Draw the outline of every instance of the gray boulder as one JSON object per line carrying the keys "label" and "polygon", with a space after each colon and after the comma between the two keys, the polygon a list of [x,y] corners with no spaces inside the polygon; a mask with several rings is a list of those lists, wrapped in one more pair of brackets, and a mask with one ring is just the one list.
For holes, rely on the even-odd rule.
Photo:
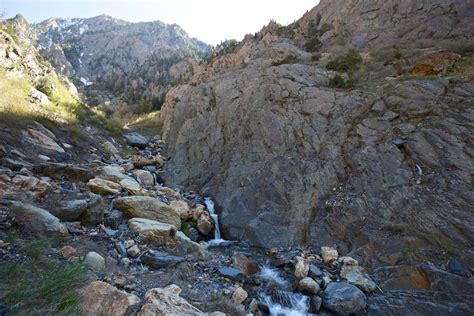
{"label": "gray boulder", "polygon": [[323,301],[323,306],[328,309],[339,314],[356,314],[361,313],[365,310],[367,302],[365,294],[355,286],[342,282],[332,282],[327,285],[322,297]]}

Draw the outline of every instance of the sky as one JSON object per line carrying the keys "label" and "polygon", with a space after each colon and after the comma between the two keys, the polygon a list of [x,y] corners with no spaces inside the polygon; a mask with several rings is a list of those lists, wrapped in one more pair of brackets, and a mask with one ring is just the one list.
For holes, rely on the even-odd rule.
{"label": "sky", "polygon": [[0,11],[4,12],[6,17],[12,17],[19,13],[23,15],[29,22],[39,22],[52,17],[72,18],[76,17],[85,18],[105,14],[131,22],[150,21],[158,20],[169,24],[176,23],[186,30],[187,34],[214,45],[225,39],[234,39],[241,40],[248,33],[252,34],[258,31],[272,19],[282,24],[288,24],[298,19],[307,11],[315,7],[320,0],[239,0],[235,1],[223,0],[0,0]]}

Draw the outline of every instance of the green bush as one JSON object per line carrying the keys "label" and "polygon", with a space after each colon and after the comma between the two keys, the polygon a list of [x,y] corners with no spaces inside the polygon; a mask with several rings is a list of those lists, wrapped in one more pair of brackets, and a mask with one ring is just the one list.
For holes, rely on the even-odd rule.
{"label": "green bush", "polygon": [[361,56],[357,50],[352,48],[346,53],[340,56],[335,57],[334,59],[330,60],[326,66],[327,69],[336,71],[345,72],[349,72],[356,69],[363,61]]}
{"label": "green bush", "polygon": [[341,75],[337,74],[335,76],[328,81],[328,86],[332,88],[343,89],[349,89],[353,88],[355,84],[355,80],[351,79],[345,80]]}

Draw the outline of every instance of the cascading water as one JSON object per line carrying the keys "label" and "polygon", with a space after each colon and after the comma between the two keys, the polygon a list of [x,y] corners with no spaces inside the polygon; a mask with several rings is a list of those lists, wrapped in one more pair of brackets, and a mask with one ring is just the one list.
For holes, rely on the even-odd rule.
{"label": "cascading water", "polygon": [[287,316],[303,316],[308,314],[309,306],[309,298],[301,294],[289,291],[289,284],[278,272],[278,271],[266,265],[261,266],[261,272],[259,273],[259,277],[269,283],[269,292],[261,295],[261,299],[268,307],[270,311],[270,315]]}
{"label": "cascading water", "polygon": [[225,241],[227,240],[222,239],[219,225],[219,220],[218,216],[215,211],[214,207],[214,203],[211,198],[207,197],[204,200],[204,205],[205,203],[207,209],[213,220],[215,225],[214,234],[214,239],[213,239],[209,241],[209,245],[214,246],[231,243],[230,241]]}

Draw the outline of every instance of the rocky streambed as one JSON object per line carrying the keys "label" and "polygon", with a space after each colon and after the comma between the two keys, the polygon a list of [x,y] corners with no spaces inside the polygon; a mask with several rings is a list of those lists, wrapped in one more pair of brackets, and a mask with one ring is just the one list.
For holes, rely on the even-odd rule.
{"label": "rocky streambed", "polygon": [[[73,314],[69,308],[76,302],[75,308],[89,315],[205,315],[249,315],[371,314],[384,315],[393,310],[394,293],[384,293],[355,258],[338,253],[335,248],[254,248],[242,241],[228,241],[221,239],[218,222],[220,210],[215,210],[211,199],[179,188],[169,188],[162,183],[160,172],[166,158],[163,141],[156,137],[151,139],[135,133],[126,135],[127,146],[102,138],[100,150],[92,150],[84,163],[73,162],[67,153],[74,150],[52,132],[38,123],[23,134],[39,158],[23,154],[9,142],[1,145],[0,194],[0,260],[2,276],[5,280],[0,297],[0,315],[23,314],[28,312]],[[45,261],[59,271],[79,265],[82,283],[75,283],[76,277],[68,274],[65,281],[51,271],[52,280],[48,279],[48,289],[74,290],[72,297],[44,310],[41,305],[31,307],[33,297],[41,302],[47,299],[33,291],[25,292],[15,300],[16,282],[12,267],[21,267],[31,271],[20,282],[35,282]],[[452,261],[445,272],[429,264],[417,274],[410,272],[410,277],[424,283],[429,272],[447,287],[462,278],[464,288],[470,290],[470,272]],[[469,310],[471,304],[466,302],[446,307],[461,313]],[[58,297],[46,297],[54,302],[61,295],[53,291]]]}

